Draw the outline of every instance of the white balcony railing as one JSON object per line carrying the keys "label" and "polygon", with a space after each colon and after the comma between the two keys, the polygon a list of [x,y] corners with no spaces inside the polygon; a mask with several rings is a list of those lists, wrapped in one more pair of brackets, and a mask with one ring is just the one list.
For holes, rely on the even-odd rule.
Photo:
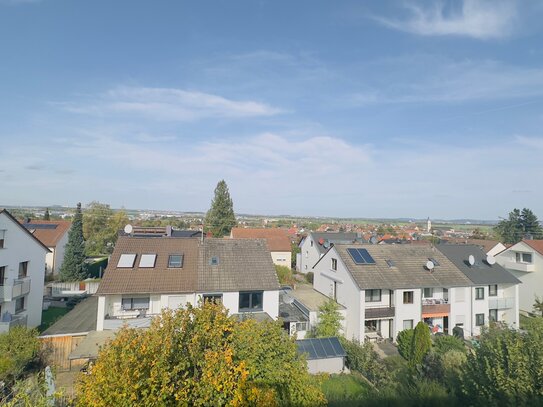
{"label": "white balcony railing", "polygon": [[1,321],[0,319],[0,333],[4,333],[9,331],[12,327],[17,326],[26,326],[27,324],[27,316],[25,315],[12,315],[10,321]]}
{"label": "white balcony railing", "polygon": [[505,268],[518,271],[527,272],[531,272],[535,271],[535,265],[532,263],[525,263],[513,261],[506,261],[504,265],[506,267]]}
{"label": "white balcony railing", "polygon": [[515,299],[512,297],[506,297],[502,298],[489,298],[489,309],[507,309],[514,308],[515,304]]}
{"label": "white balcony railing", "polygon": [[31,280],[30,278],[26,278],[22,279],[15,279],[1,286],[0,287],[0,301],[11,301],[15,298],[20,297],[29,293],[30,292]]}

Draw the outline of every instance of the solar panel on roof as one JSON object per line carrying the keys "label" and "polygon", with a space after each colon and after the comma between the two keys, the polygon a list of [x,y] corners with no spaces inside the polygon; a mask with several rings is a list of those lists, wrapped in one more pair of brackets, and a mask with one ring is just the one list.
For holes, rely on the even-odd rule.
{"label": "solar panel on roof", "polygon": [[56,224],[39,224],[27,223],[23,225],[28,229],[47,229],[52,230],[56,229],[58,225]]}
{"label": "solar panel on roof", "polygon": [[375,261],[366,249],[358,249],[359,252],[367,264],[375,264]]}
{"label": "solar panel on roof", "polygon": [[331,357],[334,356],[334,349],[331,343],[330,338],[326,338],[326,340],[324,340],[321,342],[327,357]]}
{"label": "solar panel on roof", "polygon": [[345,352],[340,343],[338,339],[337,341],[337,338],[331,338],[331,341],[330,341],[334,349],[335,353],[335,355],[341,355],[345,354]]}
{"label": "solar panel on roof", "polygon": [[307,360],[316,359],[320,359],[336,357],[342,357],[346,355],[344,350],[337,337],[331,337],[329,338],[318,338],[298,340],[296,342],[299,354],[307,354]]}
{"label": "solar panel on roof", "polygon": [[348,248],[347,250],[350,255],[355,263],[356,264],[363,264],[363,259],[358,251],[358,249],[352,248]]}
{"label": "solar panel on roof", "polygon": [[312,344],[315,350],[315,352],[318,358],[323,358],[327,357],[327,356],[322,343],[324,341],[320,340],[312,340]]}
{"label": "solar panel on roof", "polygon": [[356,264],[375,264],[375,261],[366,249],[356,248],[348,248],[347,250],[350,255],[355,263]]}

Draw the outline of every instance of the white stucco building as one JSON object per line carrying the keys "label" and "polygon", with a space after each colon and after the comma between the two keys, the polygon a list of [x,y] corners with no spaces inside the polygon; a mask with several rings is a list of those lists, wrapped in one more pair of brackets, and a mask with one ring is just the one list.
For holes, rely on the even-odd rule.
{"label": "white stucco building", "polygon": [[39,326],[41,321],[45,272],[45,257],[49,250],[27,230],[6,210],[0,210],[0,332],[6,332],[13,326],[22,325],[32,328]]}
{"label": "white stucco building", "polygon": [[297,271],[304,273],[312,272],[313,267],[329,248],[333,244],[346,244],[355,242],[359,238],[357,233],[329,232],[310,232],[307,236],[303,238],[299,245],[301,251],[297,257],[297,263],[296,267]]}

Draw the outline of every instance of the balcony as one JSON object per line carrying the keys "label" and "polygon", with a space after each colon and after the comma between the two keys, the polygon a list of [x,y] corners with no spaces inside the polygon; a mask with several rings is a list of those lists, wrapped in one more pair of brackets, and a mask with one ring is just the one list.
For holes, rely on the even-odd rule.
{"label": "balcony", "polygon": [[0,334],[8,332],[12,327],[19,326],[26,326],[27,324],[27,316],[25,315],[12,315],[10,321],[0,321]]}
{"label": "balcony", "polygon": [[437,314],[450,314],[450,305],[448,299],[432,298],[427,298],[422,300],[422,315]]}
{"label": "balcony", "polygon": [[506,268],[512,270],[526,272],[534,272],[535,270],[535,264],[531,263],[527,263],[512,261],[507,261],[502,265]]}
{"label": "balcony", "polygon": [[514,297],[506,297],[502,298],[489,298],[489,309],[507,309],[514,308],[515,304],[515,300]]}
{"label": "balcony", "polygon": [[31,280],[30,278],[25,278],[21,279],[15,279],[10,282],[6,283],[0,287],[0,301],[4,301],[6,302],[11,301],[15,298],[23,296],[30,292]]}
{"label": "balcony", "polygon": [[148,328],[150,325],[153,318],[159,314],[149,314],[138,312],[137,316],[129,312],[125,315],[111,316],[107,316],[104,320],[104,330],[115,330],[119,329],[125,325],[131,328]]}
{"label": "balcony", "polygon": [[391,306],[390,307],[386,306],[377,306],[373,307],[366,307],[365,310],[365,319],[374,319],[389,318],[393,318],[395,315],[395,307]]}

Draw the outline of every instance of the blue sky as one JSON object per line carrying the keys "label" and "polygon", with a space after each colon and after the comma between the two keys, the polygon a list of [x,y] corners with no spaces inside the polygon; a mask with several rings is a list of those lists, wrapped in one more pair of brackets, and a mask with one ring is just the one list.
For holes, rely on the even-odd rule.
{"label": "blue sky", "polygon": [[536,1],[392,1],[388,2],[270,1],[124,1],[0,0],[0,205],[71,205],[98,200],[116,207],[207,211],[217,180],[227,180],[237,213],[315,215],[346,217],[412,217],[497,219],[516,207],[529,207],[543,219],[543,31],[543,3]]}

